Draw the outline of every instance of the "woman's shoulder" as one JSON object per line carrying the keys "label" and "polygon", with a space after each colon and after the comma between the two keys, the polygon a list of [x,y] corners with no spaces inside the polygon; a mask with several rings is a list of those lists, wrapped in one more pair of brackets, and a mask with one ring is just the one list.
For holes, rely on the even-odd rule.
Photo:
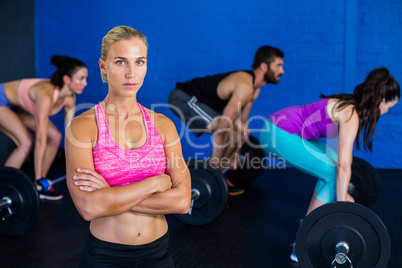
{"label": "woman's shoulder", "polygon": [[172,120],[163,114],[162,113],[158,113],[149,109],[144,107],[151,119],[151,120],[155,125],[156,126],[170,125],[171,128],[172,124],[174,127]]}
{"label": "woman's shoulder", "polygon": [[356,119],[358,123],[358,115],[356,111],[355,106],[352,104],[343,104],[342,101],[336,98],[328,98],[323,100],[328,100],[327,105],[327,112],[330,118],[331,118],[337,123],[342,123],[347,122],[353,119],[352,121],[356,121]]}
{"label": "woman's shoulder", "polygon": [[174,138],[177,134],[177,131],[175,125],[172,120],[163,114],[162,113],[158,113],[149,109],[145,108],[149,115],[151,119],[151,120],[158,131],[163,141],[168,136],[174,136]]}
{"label": "woman's shoulder", "polygon": [[90,122],[96,123],[95,108],[96,107],[93,107],[91,108],[79,115],[75,117],[72,121],[72,123],[76,124],[76,125],[88,123],[92,123]]}
{"label": "woman's shoulder", "polygon": [[347,104],[347,105],[342,108],[343,109],[338,108],[337,111],[340,122],[346,123],[346,122],[359,124],[359,116],[356,110],[356,107],[352,104]]}
{"label": "woman's shoulder", "polygon": [[77,116],[71,121],[67,127],[66,132],[67,133],[73,135],[74,139],[84,141],[93,140],[93,138],[96,138],[97,132],[97,126],[96,121],[95,110],[96,109],[92,108],[88,110]]}

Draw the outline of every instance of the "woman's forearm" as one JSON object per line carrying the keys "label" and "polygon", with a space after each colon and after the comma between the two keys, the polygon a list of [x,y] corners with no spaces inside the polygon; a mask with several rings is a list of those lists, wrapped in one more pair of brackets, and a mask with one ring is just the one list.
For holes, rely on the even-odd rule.
{"label": "woman's forearm", "polygon": [[184,214],[188,213],[191,201],[191,197],[186,195],[187,191],[184,186],[178,186],[162,193],[154,194],[140,203],[136,206],[130,209],[131,211],[139,213],[150,214]]}
{"label": "woman's forearm", "polygon": [[348,166],[341,167],[343,166],[338,166],[337,171],[336,191],[337,197],[337,201],[347,201],[347,199],[349,184],[351,176],[351,167],[349,164]]}

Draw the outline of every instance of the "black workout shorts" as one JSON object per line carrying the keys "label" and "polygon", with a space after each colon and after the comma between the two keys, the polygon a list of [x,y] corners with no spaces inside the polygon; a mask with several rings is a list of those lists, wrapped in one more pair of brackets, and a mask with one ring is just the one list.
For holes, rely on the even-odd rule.
{"label": "black workout shorts", "polygon": [[213,119],[221,114],[216,111],[204,103],[200,102],[197,97],[189,95],[181,90],[176,88],[170,93],[169,100],[169,104],[170,108],[175,115],[178,116],[197,137],[201,135],[206,132],[206,128],[213,120]]}
{"label": "black workout shorts", "polygon": [[89,233],[79,267],[128,267],[151,268],[173,268],[174,266],[170,252],[169,237],[168,233],[151,243],[142,245],[136,245],[136,246],[113,243],[100,240]]}

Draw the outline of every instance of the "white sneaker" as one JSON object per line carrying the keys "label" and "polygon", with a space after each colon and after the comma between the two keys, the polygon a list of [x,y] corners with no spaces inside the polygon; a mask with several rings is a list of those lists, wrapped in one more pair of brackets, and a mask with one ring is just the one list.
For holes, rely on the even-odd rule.
{"label": "white sneaker", "polygon": [[295,242],[291,244],[292,250],[292,252],[290,256],[290,259],[294,262],[298,263],[298,259],[295,252]]}

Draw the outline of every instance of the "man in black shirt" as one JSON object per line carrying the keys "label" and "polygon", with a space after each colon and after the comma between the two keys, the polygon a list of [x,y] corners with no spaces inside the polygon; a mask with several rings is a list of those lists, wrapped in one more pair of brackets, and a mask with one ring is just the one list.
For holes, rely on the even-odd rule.
{"label": "man in black shirt", "polygon": [[[284,73],[283,64],[284,53],[280,50],[274,47],[268,46],[261,46],[255,54],[252,70],[238,71],[192,79],[192,80],[182,83],[177,83],[175,88],[171,93],[169,97],[169,102],[171,110],[183,121],[196,136],[200,136],[204,133],[214,134],[213,147],[209,161],[222,171],[228,168],[236,169],[238,165],[238,155],[242,146],[250,133],[247,123],[250,111],[253,103],[259,95],[261,88],[268,83],[276,84],[279,83],[280,77]],[[235,195],[242,194],[245,190],[229,186],[231,195]]]}

